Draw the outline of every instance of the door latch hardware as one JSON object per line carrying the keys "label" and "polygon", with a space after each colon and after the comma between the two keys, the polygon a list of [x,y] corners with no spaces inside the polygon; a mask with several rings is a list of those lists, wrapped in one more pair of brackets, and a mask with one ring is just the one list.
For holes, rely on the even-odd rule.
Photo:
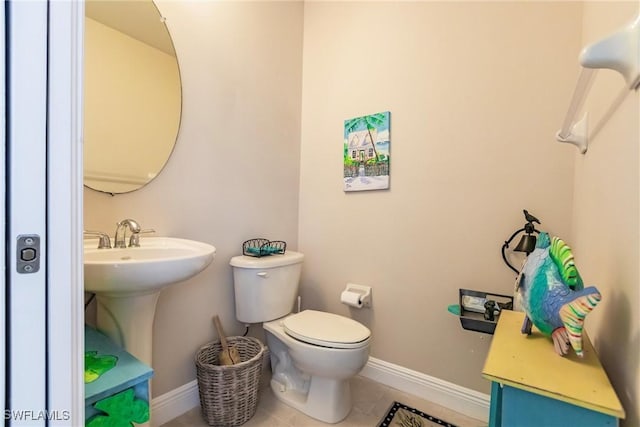
{"label": "door latch hardware", "polygon": [[17,259],[16,268],[18,273],[23,274],[29,274],[39,271],[40,261],[40,237],[37,235],[19,235],[17,239]]}

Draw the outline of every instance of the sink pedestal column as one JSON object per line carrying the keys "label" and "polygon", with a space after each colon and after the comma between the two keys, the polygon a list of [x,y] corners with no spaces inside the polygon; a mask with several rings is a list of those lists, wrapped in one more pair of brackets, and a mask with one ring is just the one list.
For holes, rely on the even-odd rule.
{"label": "sink pedestal column", "polygon": [[97,329],[103,332],[117,344],[121,346],[128,352],[148,366],[152,366],[152,348],[153,326],[156,305],[160,291],[135,295],[129,294],[120,296],[101,293],[96,294],[97,306],[97,315],[96,322]]}

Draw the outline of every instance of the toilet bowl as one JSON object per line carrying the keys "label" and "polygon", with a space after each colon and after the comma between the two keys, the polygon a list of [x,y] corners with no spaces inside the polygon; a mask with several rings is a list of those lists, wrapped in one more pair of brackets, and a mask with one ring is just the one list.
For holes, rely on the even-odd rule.
{"label": "toilet bowl", "polygon": [[230,262],[233,268],[236,311],[236,318],[243,323],[263,323],[270,352],[272,373],[271,387],[277,399],[311,417],[327,423],[337,423],[347,416],[352,407],[349,381],[367,364],[371,332],[357,321],[338,315],[309,309],[292,315],[291,311],[297,294],[303,254],[287,250],[284,254],[258,258],[246,255],[233,257]]}
{"label": "toilet bowl", "polygon": [[312,310],[306,310],[295,314],[263,324],[271,356],[272,378],[270,384],[276,398],[310,416],[326,423],[337,423],[347,416],[352,407],[349,380],[363,369],[368,360],[370,332],[367,328],[355,321],[338,315]]}

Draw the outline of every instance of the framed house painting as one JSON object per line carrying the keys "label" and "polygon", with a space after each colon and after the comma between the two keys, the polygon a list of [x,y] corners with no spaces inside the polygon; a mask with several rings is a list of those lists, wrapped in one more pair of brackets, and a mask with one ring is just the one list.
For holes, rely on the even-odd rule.
{"label": "framed house painting", "polygon": [[380,190],[389,188],[390,135],[390,112],[387,111],[350,119],[344,121],[344,192],[370,190]]}

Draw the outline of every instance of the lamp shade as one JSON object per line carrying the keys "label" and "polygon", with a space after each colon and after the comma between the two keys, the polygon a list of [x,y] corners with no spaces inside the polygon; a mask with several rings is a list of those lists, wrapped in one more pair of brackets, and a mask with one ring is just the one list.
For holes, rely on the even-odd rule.
{"label": "lamp shade", "polygon": [[530,234],[526,234],[522,236],[522,237],[518,245],[512,250],[520,252],[524,252],[528,254],[532,252],[535,248],[536,242],[536,237]]}

